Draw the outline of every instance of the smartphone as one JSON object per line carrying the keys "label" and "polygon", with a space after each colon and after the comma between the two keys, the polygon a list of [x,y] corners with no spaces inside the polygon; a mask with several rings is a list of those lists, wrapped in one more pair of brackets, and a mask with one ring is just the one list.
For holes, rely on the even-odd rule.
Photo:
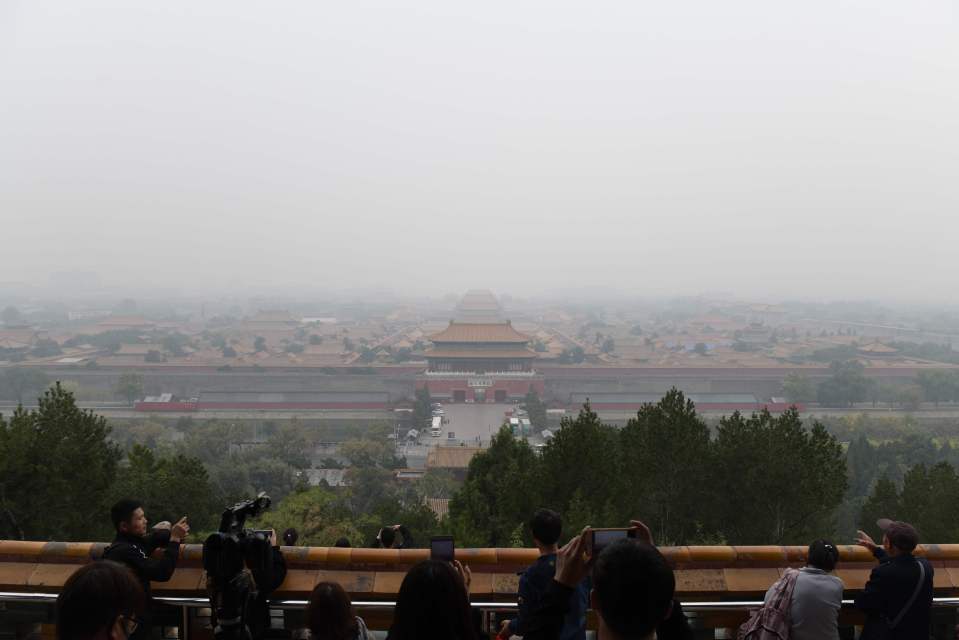
{"label": "smartphone", "polygon": [[430,559],[451,562],[454,560],[454,540],[452,536],[435,536],[430,538]]}
{"label": "smartphone", "polygon": [[595,529],[590,529],[590,538],[591,556],[596,557],[605,547],[619,539],[630,538],[635,538],[635,530],[627,528],[597,528]]}

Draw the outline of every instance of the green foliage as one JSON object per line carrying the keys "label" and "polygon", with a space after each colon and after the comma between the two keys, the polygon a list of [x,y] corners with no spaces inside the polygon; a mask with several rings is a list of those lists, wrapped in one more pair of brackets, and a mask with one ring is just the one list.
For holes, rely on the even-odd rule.
{"label": "green foliage", "polygon": [[136,399],[142,396],[144,388],[142,376],[134,372],[124,372],[119,378],[115,388],[115,393],[127,400],[128,403],[132,405]]}
{"label": "green foliage", "polygon": [[708,347],[704,342],[699,342],[694,345],[693,351],[697,354],[703,356],[708,355]]}
{"label": "green foliage", "polygon": [[228,345],[224,345],[221,350],[222,356],[226,358],[233,358],[237,357],[237,352],[233,347]]}
{"label": "green foliage", "polygon": [[783,392],[789,402],[796,403],[807,403],[815,401],[817,396],[817,391],[816,387],[808,377],[799,373],[790,373],[785,378],[783,384]]}
{"label": "green foliage", "polygon": [[923,371],[918,374],[917,379],[917,383],[926,399],[933,402],[938,407],[939,403],[954,400],[959,396],[959,373],[939,370],[934,371]]}
{"label": "green foliage", "polygon": [[643,405],[636,417],[628,422],[620,436],[624,475],[629,478],[628,487],[642,487],[641,491],[635,491],[626,503],[627,511],[622,514],[623,520],[631,513],[642,513],[660,543],[687,544],[695,531],[695,523],[704,521],[705,509],[709,503],[710,485],[708,473],[712,463],[708,428],[696,412],[694,404],[676,389],[671,389],[659,403]]}
{"label": "green foliage", "polygon": [[547,417],[546,404],[541,401],[537,393],[534,389],[530,389],[526,395],[522,406],[527,411],[531,425],[537,432],[547,427]]}
{"label": "green foliage", "polygon": [[639,324],[635,324],[630,330],[630,334],[635,336],[639,336],[643,335],[643,330],[641,325]]}
{"label": "green foliage", "polygon": [[15,325],[22,322],[22,315],[16,307],[11,305],[4,308],[0,316],[4,324],[10,326]]}
{"label": "green foliage", "polygon": [[41,371],[33,369],[14,367],[0,374],[0,397],[13,397],[21,405],[24,401],[24,397],[31,393],[40,394],[49,384],[49,377]]}
{"label": "green foliage", "polygon": [[256,336],[254,342],[254,348],[257,353],[261,352],[266,351],[267,347],[266,341],[264,337],[260,336]]}
{"label": "green foliage", "polygon": [[312,345],[317,345],[322,344],[323,340],[322,336],[318,334],[309,334],[309,343]]}
{"label": "green foliage", "polygon": [[189,338],[183,334],[176,332],[178,333],[169,334],[163,337],[160,342],[164,350],[174,356],[179,357],[185,355],[186,352],[184,348],[189,345]]}
{"label": "green foliage", "polygon": [[836,407],[849,407],[856,403],[867,399],[870,382],[863,374],[864,368],[860,362],[853,360],[846,361],[834,361],[830,366],[832,374],[830,378],[819,385],[817,394],[819,403],[825,406]]}
{"label": "green foliage", "polygon": [[104,418],[79,409],[72,394],[57,385],[43,393],[37,410],[16,409],[9,421],[0,419],[0,537],[23,537],[36,540],[81,540],[102,528],[120,453],[118,448],[107,439],[110,431]]}
{"label": "green foliage", "polygon": [[298,343],[291,343],[286,346],[285,350],[287,353],[298,354],[305,352],[305,345]]}
{"label": "green foliage", "polygon": [[516,527],[526,521],[535,508],[540,506],[534,490],[535,455],[527,442],[514,439],[508,427],[503,426],[493,438],[489,449],[474,456],[469,466],[467,479],[460,491],[452,498],[449,507],[450,518],[455,537],[465,546],[507,545]]}
{"label": "green foliage", "polygon": [[606,337],[601,346],[601,351],[606,354],[609,354],[615,352],[615,340],[611,337]]}
{"label": "green foliage", "polygon": [[721,421],[715,442],[716,474],[713,484],[722,510],[720,528],[728,538],[742,544],[800,544],[833,529],[830,517],[842,500],[847,484],[845,459],[840,444],[818,422],[809,430],[804,428],[797,411],[791,409],[776,417],[765,411],[746,418],[737,412]]}
{"label": "green foliage", "polygon": [[431,407],[432,400],[428,390],[425,386],[416,390],[413,413],[413,420],[414,428],[421,430],[426,429],[430,423],[432,410]]}
{"label": "green foliage", "polygon": [[582,347],[578,346],[571,349],[565,349],[560,355],[558,359],[559,363],[564,364],[577,364],[585,361],[585,352]]}
{"label": "green foliage", "polygon": [[38,358],[55,356],[62,353],[60,346],[56,341],[49,339],[42,339],[37,341],[33,348],[31,350],[31,355]]}
{"label": "green foliage", "polygon": [[151,522],[166,521],[174,522],[185,514],[189,516],[191,527],[200,531],[214,529],[218,523],[217,513],[224,506],[217,503],[215,493],[204,465],[198,458],[183,455],[159,456],[146,447],[134,445],[127,457],[127,463],[118,473],[111,501],[126,497],[134,497],[143,501],[145,510]]}
{"label": "green foliage", "polygon": [[143,359],[147,362],[154,363],[164,362],[164,358],[160,351],[154,350],[149,350]]}
{"label": "green foliage", "polygon": [[918,464],[909,469],[904,476],[901,489],[897,494],[894,482],[885,477],[880,478],[860,512],[859,524],[871,534],[876,533],[875,519],[885,517],[909,522],[917,528],[923,541],[927,543],[937,543],[955,540],[959,535],[959,524],[954,517],[959,505],[959,478],[953,465],[947,462],[941,462],[929,467],[924,464]]}

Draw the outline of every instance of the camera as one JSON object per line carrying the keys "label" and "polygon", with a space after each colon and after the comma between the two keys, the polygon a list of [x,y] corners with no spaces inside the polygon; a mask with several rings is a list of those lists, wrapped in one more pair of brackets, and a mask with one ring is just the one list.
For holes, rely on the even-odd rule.
{"label": "camera", "polygon": [[282,555],[270,546],[270,531],[245,529],[246,518],[256,518],[272,505],[269,496],[261,492],[255,498],[237,503],[223,512],[218,530],[204,541],[202,559],[212,611],[215,639],[220,640],[251,640],[263,637],[269,629],[269,614],[267,598],[282,582],[287,572]]}

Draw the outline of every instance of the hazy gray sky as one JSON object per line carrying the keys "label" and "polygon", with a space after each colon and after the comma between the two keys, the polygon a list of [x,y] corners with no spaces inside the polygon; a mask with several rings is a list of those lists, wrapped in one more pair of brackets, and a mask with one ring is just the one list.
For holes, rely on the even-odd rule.
{"label": "hazy gray sky", "polygon": [[45,280],[52,270],[96,269],[106,283],[184,284],[188,288],[249,285],[333,287],[378,284],[436,294],[479,286],[520,294],[601,283],[608,287],[653,294],[723,290],[752,295],[925,298],[954,296],[959,230],[959,5],[953,0],[907,2],[882,0],[603,2],[511,1],[317,2],[0,0],[0,154],[1,280]]}

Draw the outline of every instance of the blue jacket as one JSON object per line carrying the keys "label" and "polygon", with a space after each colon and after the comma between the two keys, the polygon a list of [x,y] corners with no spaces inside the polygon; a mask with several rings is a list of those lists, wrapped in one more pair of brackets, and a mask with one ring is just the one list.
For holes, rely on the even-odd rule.
{"label": "blue jacket", "polygon": [[[933,592],[933,567],[926,559],[904,554],[891,558],[880,548],[874,553],[881,563],[872,571],[863,591],[855,600],[855,606],[867,614],[867,621],[861,639],[882,638],[912,640],[929,638]],[[920,574],[917,562],[924,564],[925,572],[924,583],[915,602],[888,636],[883,635],[883,617],[890,621],[896,618],[914,593]]]}
{"label": "blue jacket", "polygon": [[[518,616],[509,623],[510,634],[526,636],[528,622],[532,611],[536,610],[543,602],[547,589],[552,582],[555,572],[556,554],[547,554],[539,557],[536,562],[520,575],[518,594]],[[559,640],[585,640],[586,624],[586,613],[588,608],[589,580],[588,578],[570,593],[568,608],[565,614]]]}

